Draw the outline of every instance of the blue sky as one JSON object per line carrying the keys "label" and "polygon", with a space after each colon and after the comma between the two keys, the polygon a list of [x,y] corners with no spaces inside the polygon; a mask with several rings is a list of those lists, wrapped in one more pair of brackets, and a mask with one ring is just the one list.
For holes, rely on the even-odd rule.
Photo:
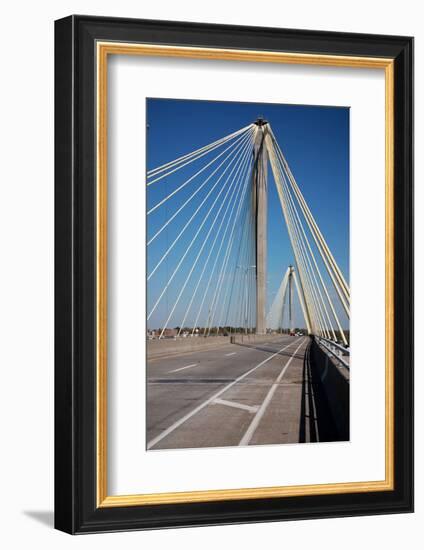
{"label": "blue sky", "polygon": [[[294,176],[316,220],[345,277],[349,281],[349,108],[309,106],[160,99],[147,99],[147,170],[152,169],[220,138],[256,120],[259,115],[265,117],[269,122]],[[268,303],[270,304],[288,265],[295,263],[272,175],[269,169],[268,223]],[[148,311],[190,241],[182,237],[171,253],[148,283]],[[148,187],[147,200],[148,208],[155,204],[195,171],[191,167],[191,172],[183,170]],[[163,325],[175,300],[178,291],[185,278],[182,271],[177,276],[149,321],[149,327],[156,328]],[[148,250],[148,273],[161,256],[185,222],[182,218],[169,226]],[[148,217],[147,227],[149,237],[168,219],[174,209],[193,191],[193,187],[179,193],[174,202],[170,200],[157,212]],[[186,290],[187,296],[183,295],[168,326],[177,326],[190,299],[190,290],[195,280],[196,271]],[[193,311],[202,296],[200,292],[192,305]],[[192,208],[201,201],[193,201]],[[203,162],[213,157],[213,152]],[[205,313],[200,316],[205,323]],[[296,324],[304,324],[298,319]]]}

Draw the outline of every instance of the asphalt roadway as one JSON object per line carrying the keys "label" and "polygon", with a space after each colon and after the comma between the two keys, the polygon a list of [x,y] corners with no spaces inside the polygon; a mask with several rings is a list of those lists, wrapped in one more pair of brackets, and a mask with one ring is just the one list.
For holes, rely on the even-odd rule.
{"label": "asphalt roadway", "polygon": [[167,449],[276,444],[327,441],[336,440],[335,427],[319,380],[309,360],[309,338],[283,335],[276,341],[258,344],[229,344],[218,348],[159,358],[149,358],[147,376],[147,449]]}

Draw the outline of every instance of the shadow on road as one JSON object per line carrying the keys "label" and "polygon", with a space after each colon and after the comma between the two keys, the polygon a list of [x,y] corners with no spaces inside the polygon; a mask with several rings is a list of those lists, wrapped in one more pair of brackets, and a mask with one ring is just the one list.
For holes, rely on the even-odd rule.
{"label": "shadow on road", "polygon": [[332,416],[324,388],[320,378],[311,360],[311,343],[309,343],[305,352],[303,367],[301,407],[299,435],[299,442],[328,442],[341,440],[335,423]]}
{"label": "shadow on road", "polygon": [[[271,355],[279,355],[283,357],[293,357],[294,359],[303,357],[303,350],[293,355],[293,350],[294,346],[286,351],[278,352],[278,345],[276,349],[271,349],[263,347],[259,345],[244,343],[236,342],[232,345],[235,345],[245,347],[270,354]],[[270,342],[269,346],[270,345],[276,345]],[[293,344],[296,342],[294,340]],[[289,345],[291,344],[286,344]]]}

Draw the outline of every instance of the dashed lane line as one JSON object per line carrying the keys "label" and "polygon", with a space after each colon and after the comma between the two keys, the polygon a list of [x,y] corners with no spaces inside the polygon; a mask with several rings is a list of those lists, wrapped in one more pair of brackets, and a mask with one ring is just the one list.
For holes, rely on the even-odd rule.
{"label": "dashed lane line", "polygon": [[180,371],[197,366],[199,364],[197,363],[193,364],[191,364],[187,366],[181,367],[170,371],[169,370],[167,374],[176,372]]}

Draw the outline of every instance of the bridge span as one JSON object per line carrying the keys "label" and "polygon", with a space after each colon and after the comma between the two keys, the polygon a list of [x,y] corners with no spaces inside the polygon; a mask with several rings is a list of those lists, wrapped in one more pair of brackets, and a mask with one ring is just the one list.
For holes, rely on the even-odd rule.
{"label": "bridge span", "polygon": [[160,355],[149,358],[147,370],[147,448],[151,450],[276,444],[310,442],[340,441],[349,439],[349,369],[337,357],[312,337],[280,335],[253,342],[225,343],[189,352]]}

